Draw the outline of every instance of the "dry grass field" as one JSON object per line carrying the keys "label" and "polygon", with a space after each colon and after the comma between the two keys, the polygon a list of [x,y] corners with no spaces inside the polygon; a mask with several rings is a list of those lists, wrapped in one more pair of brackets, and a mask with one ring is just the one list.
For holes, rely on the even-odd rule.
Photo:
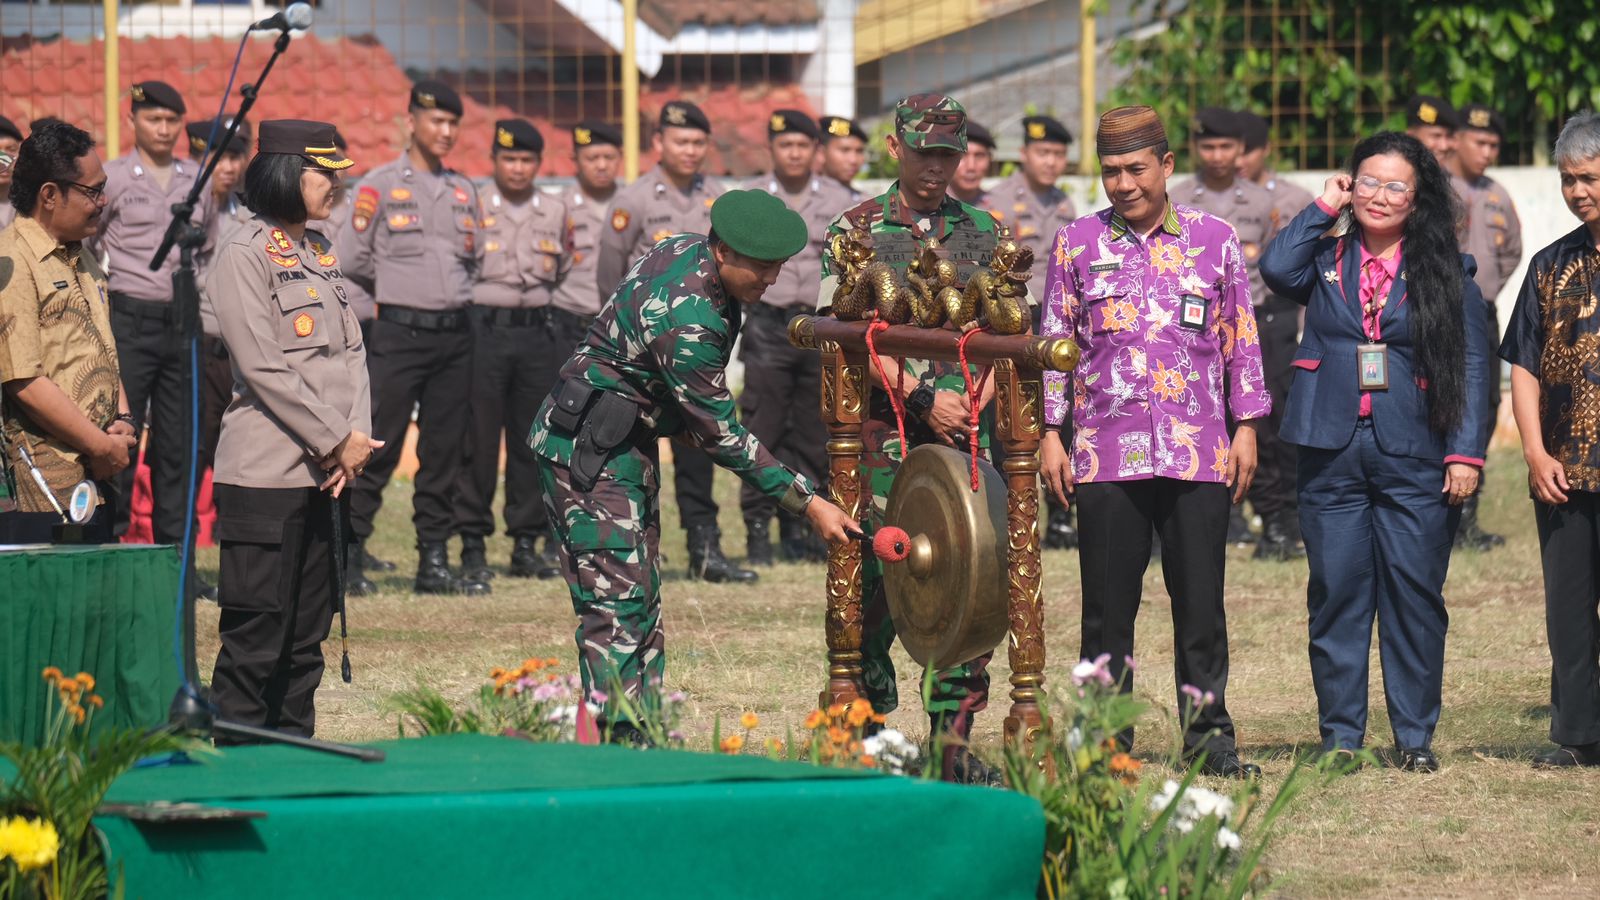
{"label": "dry grass field", "polygon": [[[1444,769],[1433,776],[1370,768],[1312,793],[1292,812],[1267,860],[1274,897],[1592,897],[1600,895],[1600,771],[1537,773],[1527,763],[1548,741],[1548,666],[1537,543],[1519,454],[1499,453],[1493,461],[1483,517],[1486,526],[1508,536],[1508,545],[1489,554],[1458,553],[1446,590],[1451,612],[1443,718],[1435,741]],[[331,667],[319,698],[320,736],[356,741],[393,737],[396,718],[383,710],[386,697],[421,681],[457,698],[473,693],[491,668],[535,655],[572,659],[573,617],[564,584],[499,577],[489,598],[424,598],[411,595],[410,483],[396,480],[388,492],[373,550],[401,564],[401,571],[380,579],[381,594],[350,603],[355,684],[337,679],[337,640],[327,645]],[[664,500],[664,595],[669,687],[688,692],[690,745],[707,749],[714,721],[754,709],[764,722],[757,736],[780,735],[803,720],[824,681],[821,568],[779,564],[753,590],[685,581],[683,539],[669,495]],[[1316,713],[1306,653],[1304,564],[1254,563],[1244,549],[1232,549],[1228,577],[1232,667],[1229,699],[1244,755],[1263,763],[1269,780],[1282,779],[1297,753],[1317,745]],[[1047,552],[1044,560],[1050,680],[1061,685],[1078,651],[1078,571],[1073,552]],[[1172,630],[1156,562],[1147,575],[1136,688],[1167,710],[1173,706]],[[908,657],[898,655],[903,706],[889,720],[912,736],[925,735],[928,723],[915,702],[921,678]],[[997,750],[1009,672],[1002,652],[993,665],[994,699],[977,723],[979,750]],[[718,473],[726,550],[743,551],[734,477]],[[1391,745],[1374,645],[1369,747]],[[215,606],[199,611],[200,668],[208,677],[215,653]],[[1163,747],[1171,725],[1155,720],[1140,734],[1146,752]],[[510,543],[499,536],[491,541],[491,562],[504,567]],[[200,557],[215,576],[216,552]]]}

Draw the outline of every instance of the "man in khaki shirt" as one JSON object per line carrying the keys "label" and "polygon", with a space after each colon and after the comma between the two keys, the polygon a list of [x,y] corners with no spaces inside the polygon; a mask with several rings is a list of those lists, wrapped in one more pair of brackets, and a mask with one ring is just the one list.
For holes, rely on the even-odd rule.
{"label": "man in khaki shirt", "polygon": [[1280,177],[1269,165],[1273,151],[1269,122],[1264,117],[1248,111],[1235,111],[1240,118],[1245,151],[1238,158],[1237,169],[1239,176],[1264,188],[1274,199],[1272,228],[1274,232],[1286,225],[1300,212],[1314,201],[1313,195],[1305,189]]}
{"label": "man in khaki shirt", "polygon": [[577,171],[575,182],[559,196],[568,213],[568,228],[572,251],[570,269],[553,294],[552,331],[561,348],[563,360],[581,343],[593,319],[599,312],[604,299],[597,287],[597,268],[601,236],[609,227],[605,211],[617,192],[622,160],[620,130],[606,123],[587,121],[573,126],[571,133],[574,148],[573,156]]}
{"label": "man in khaki shirt", "polygon": [[[616,290],[631,266],[660,240],[677,233],[707,234],[710,229],[710,208],[725,186],[700,172],[710,143],[711,125],[704,113],[694,104],[676,100],[663,105],[652,141],[660,159],[656,167],[616,193],[610,205],[602,233],[597,270],[597,294],[604,305]],[[754,571],[734,566],[721,552],[717,504],[713,498],[714,464],[705,450],[676,443],[673,448],[674,480],[681,525],[688,534],[689,576],[715,582],[754,582],[758,576]]]}
{"label": "man in khaki shirt", "polygon": [[466,458],[458,473],[454,495],[455,530],[462,538],[462,572],[471,580],[488,582],[495,576],[486,559],[486,538],[494,532],[493,506],[502,442],[506,449],[504,531],[515,541],[510,561],[510,576],[556,578],[560,573],[539,485],[535,457],[527,442],[536,412],[553,385],[572,348],[557,348],[550,326],[554,290],[571,265],[567,209],[559,197],[543,192],[534,184],[544,149],[543,135],[523,118],[496,121],[492,146],[493,182],[480,190],[478,233],[479,266],[470,313],[473,345]]}
{"label": "man in khaki shirt", "polygon": [[1071,198],[1056,184],[1066,171],[1068,146],[1074,139],[1064,125],[1052,117],[1036,115],[1023,118],[1023,139],[1019,169],[987,191],[986,200],[995,219],[1008,227],[1012,236],[1020,243],[1032,249],[1035,261],[1030,276],[1030,287],[1040,296],[1043,292],[1043,270],[1057,230],[1077,218]]}
{"label": "man in khaki shirt", "polygon": [[816,172],[834,180],[847,189],[853,202],[858,202],[865,197],[855,186],[854,181],[866,164],[866,147],[869,139],[867,133],[855,122],[842,116],[824,115],[817,121],[822,135],[820,147],[816,162]]}
{"label": "man in khaki shirt", "polygon": [[[967,152],[960,162],[948,189],[950,195],[963,202],[987,212],[992,212],[993,201],[982,187],[982,180],[988,177],[994,158],[996,143],[990,131],[978,123],[967,120]],[[1001,220],[1001,216],[996,216],[997,221]]]}
{"label": "man in khaki shirt", "polygon": [[[820,396],[821,363],[818,353],[796,349],[788,341],[787,324],[794,316],[813,313],[828,225],[841,213],[855,204],[848,190],[833,179],[811,172],[822,134],[815,121],[802,111],[781,109],[771,113],[767,126],[771,173],[751,179],[745,186],[775,195],[805,220],[809,239],[804,249],[789,259],[759,302],[746,305],[740,354],[745,366],[744,386],[739,399],[742,422],[779,461],[806,476],[814,485],[825,485],[829,469],[826,447],[828,432],[810,399]],[[813,539],[803,518],[779,512],[776,501],[746,483],[741,489],[741,505],[746,531],[748,561],[754,565],[773,564],[769,522],[778,514],[782,557],[788,561],[826,559],[826,548]]]}
{"label": "man in khaki shirt", "polygon": [[[135,438],[122,389],[110,320],[104,272],[81,244],[99,225],[104,209],[105,172],[88,134],[68,124],[54,124],[37,131],[21,150],[13,173],[18,218],[0,234],[0,380],[3,384],[5,466],[15,490],[15,510],[0,514],[0,543],[49,541],[75,486],[84,479],[109,480],[128,467]],[[102,507],[83,531],[85,541],[110,541],[113,511]],[[32,477],[35,468],[44,481],[48,496]]]}

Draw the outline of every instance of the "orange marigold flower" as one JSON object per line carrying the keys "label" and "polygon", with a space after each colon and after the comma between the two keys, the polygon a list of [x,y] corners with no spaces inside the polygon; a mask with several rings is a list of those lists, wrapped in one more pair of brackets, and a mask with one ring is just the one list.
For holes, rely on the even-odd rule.
{"label": "orange marigold flower", "polygon": [[828,735],[831,742],[838,745],[844,745],[849,739],[849,732],[838,726],[830,726],[828,729]]}
{"label": "orange marigold flower", "polygon": [[826,712],[828,717],[832,719],[837,719],[844,716],[847,708],[845,704],[835,703],[829,706]]}
{"label": "orange marigold flower", "polygon": [[75,677],[75,679],[85,691],[92,691],[96,683],[94,677],[90,674],[86,672],[79,672]]}
{"label": "orange marigold flower", "polygon": [[545,666],[543,659],[528,658],[523,661],[522,666],[524,670],[530,672],[537,671]]}
{"label": "orange marigold flower", "polygon": [[809,730],[814,730],[824,725],[827,719],[826,715],[821,709],[816,709],[811,712],[804,721],[804,727]]}
{"label": "orange marigold flower", "polygon": [[859,757],[859,761],[862,766],[870,768],[876,768],[877,764],[875,758],[871,755],[863,755]]}
{"label": "orange marigold flower", "polygon": [[98,695],[93,695],[88,698],[88,702],[93,705],[96,709],[100,709],[104,707],[104,701],[102,697]]}
{"label": "orange marigold flower", "polygon": [[53,666],[49,666],[42,670],[42,677],[47,680],[53,683],[62,679],[63,675],[62,671],[57,667]]}
{"label": "orange marigold flower", "polygon": [[744,736],[735,734],[722,739],[720,746],[721,752],[729,754],[734,754],[738,753],[743,749],[744,743]]}
{"label": "orange marigold flower", "polygon": [[753,712],[747,711],[742,714],[740,721],[741,726],[746,730],[752,730],[759,726],[760,722],[759,717]]}
{"label": "orange marigold flower", "polygon": [[850,725],[857,728],[862,727],[872,717],[872,711],[870,705],[858,705],[852,704],[848,711],[847,720]]}
{"label": "orange marigold flower", "polygon": [[1143,763],[1124,752],[1118,752],[1111,757],[1108,764],[1111,771],[1116,774],[1128,774],[1137,773],[1142,767]]}
{"label": "orange marigold flower", "polygon": [[765,746],[769,753],[782,753],[785,747],[784,742],[780,739],[773,737],[766,739]]}
{"label": "orange marigold flower", "polygon": [[506,675],[507,671],[501,667],[495,667],[489,671],[489,677],[497,681]]}
{"label": "orange marigold flower", "polygon": [[559,658],[547,658],[543,661],[547,667],[554,667],[560,664]]}
{"label": "orange marigold flower", "polygon": [[84,724],[86,717],[86,712],[81,705],[73,704],[68,708],[71,714],[77,724]]}
{"label": "orange marigold flower", "polygon": [[887,714],[873,714],[871,717],[871,721],[876,724],[885,724],[887,720]]}

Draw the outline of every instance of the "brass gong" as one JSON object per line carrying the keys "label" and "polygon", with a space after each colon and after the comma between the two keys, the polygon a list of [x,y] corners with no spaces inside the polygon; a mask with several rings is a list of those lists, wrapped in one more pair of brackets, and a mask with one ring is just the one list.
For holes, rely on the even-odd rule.
{"label": "brass gong", "polygon": [[897,470],[887,502],[886,524],[903,529],[910,541],[904,561],[883,563],[888,608],[901,641],[911,656],[925,667],[944,668],[968,661],[996,647],[1007,633],[1007,494],[1002,476],[985,460],[979,459],[980,491],[971,488],[971,456],[947,446],[931,444],[914,447]]}

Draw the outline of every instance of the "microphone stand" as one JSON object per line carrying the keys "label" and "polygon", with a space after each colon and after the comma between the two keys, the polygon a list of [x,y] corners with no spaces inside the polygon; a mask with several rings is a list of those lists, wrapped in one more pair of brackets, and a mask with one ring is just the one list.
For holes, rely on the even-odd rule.
{"label": "microphone stand", "polygon": [[[189,494],[185,511],[189,525],[182,554],[186,562],[179,574],[178,616],[182,627],[182,683],[169,708],[168,728],[185,733],[208,736],[227,735],[267,743],[278,743],[370,762],[382,762],[387,754],[380,750],[318,740],[218,718],[216,707],[203,694],[196,675],[195,618],[189,587],[193,569],[194,486],[197,480],[199,393],[198,387],[199,295],[194,254],[205,246],[206,231],[192,223],[192,216],[223,153],[214,151],[185,198],[171,207],[173,218],[149,268],[158,271],[174,246],[180,247],[180,264],[173,276],[176,336],[186,349],[189,369],[190,409],[186,438]],[[285,28],[275,42],[273,51],[256,81],[241,87],[242,103],[223,134],[210,146],[217,148],[228,146],[258,98],[260,86],[289,45],[292,36]]]}

